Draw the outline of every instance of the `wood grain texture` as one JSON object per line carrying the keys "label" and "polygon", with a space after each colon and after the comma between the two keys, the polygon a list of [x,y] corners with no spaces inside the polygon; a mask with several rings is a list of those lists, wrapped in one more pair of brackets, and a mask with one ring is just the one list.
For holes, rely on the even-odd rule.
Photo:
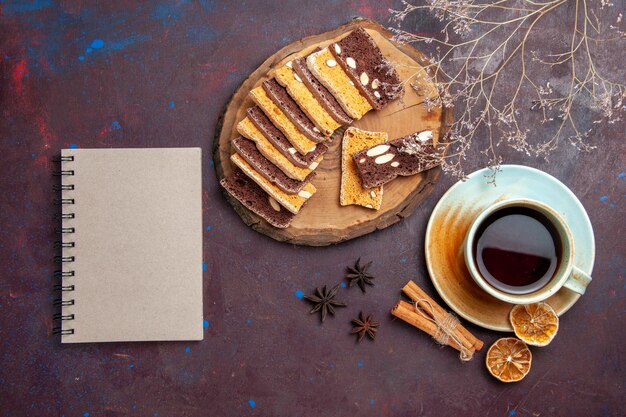
{"label": "wood grain texture", "polygon": [[[277,240],[304,245],[321,246],[342,242],[389,226],[410,215],[419,204],[432,190],[441,170],[437,168],[409,177],[401,177],[385,185],[382,208],[377,211],[357,206],[340,206],[339,199],[341,168],[341,139],[346,128],[340,128],[333,135],[329,144],[329,149],[317,170],[317,175],[312,181],[318,191],[303,208],[288,229],[276,229],[258,216],[245,208],[228,193],[224,193],[227,199],[248,226]],[[273,74],[273,70],[298,57],[307,55],[317,47],[323,47],[339,39],[359,25],[364,27],[376,41],[385,56],[395,64],[403,81],[422,71],[423,54],[411,47],[393,44],[388,40],[392,35],[373,20],[357,19],[331,31],[295,42],[285,47],[270,57],[242,83],[227,105],[217,129],[214,152],[215,169],[219,180],[233,171],[229,158],[232,152],[230,141],[239,135],[236,130],[236,124],[245,117],[245,111],[254,104],[247,93]],[[432,129],[436,139],[440,139],[446,125],[452,121],[452,111],[436,109],[429,112],[422,104],[425,98],[432,97],[436,90],[433,84],[423,82],[419,94],[407,85],[404,97],[393,102],[380,112],[372,111],[351,125],[362,129],[374,131],[387,131],[391,140],[424,129]]]}

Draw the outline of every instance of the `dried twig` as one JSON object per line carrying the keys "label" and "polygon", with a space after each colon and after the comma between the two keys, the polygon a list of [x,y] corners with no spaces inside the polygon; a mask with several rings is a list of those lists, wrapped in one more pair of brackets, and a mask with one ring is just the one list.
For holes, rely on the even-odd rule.
{"label": "dried twig", "polygon": [[[545,1],[523,0],[427,0],[428,4],[420,6],[403,1],[403,10],[391,10],[391,21],[398,25],[393,30],[396,41],[403,43],[422,43],[430,52],[430,60],[423,71],[417,71],[410,81],[416,90],[421,77],[436,81],[438,93],[423,103],[430,109],[438,106],[457,107],[456,120],[448,132],[449,152],[443,164],[444,170],[461,178],[465,176],[463,162],[477,137],[485,137],[486,147],[482,150],[492,170],[494,180],[502,160],[496,148],[503,143],[529,155],[548,157],[564,138],[583,152],[595,148],[588,140],[593,126],[599,123],[614,123],[621,119],[625,107],[623,103],[626,93],[622,68],[626,34],[621,28],[623,13],[612,13],[610,0],[601,0],[593,5],[596,0],[553,0]],[[401,27],[410,15],[418,15],[423,11],[432,12],[443,24],[442,39],[407,31]],[[612,49],[603,44],[603,49],[614,51],[617,74],[601,68],[596,54],[598,43],[614,42]],[[567,29],[568,34],[561,44],[555,36],[546,37],[544,33],[556,24]],[[537,116],[536,123],[522,123],[521,112],[528,109],[530,118]],[[578,117],[582,110],[589,109],[593,120]],[[538,132],[539,127],[548,129],[547,133]]]}

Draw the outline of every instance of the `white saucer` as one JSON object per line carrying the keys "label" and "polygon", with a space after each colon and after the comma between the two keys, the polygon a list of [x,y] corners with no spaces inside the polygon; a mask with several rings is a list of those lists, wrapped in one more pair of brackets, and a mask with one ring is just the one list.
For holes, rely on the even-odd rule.
{"label": "white saucer", "polygon": [[[433,211],[426,230],[425,249],[427,267],[434,286],[444,301],[460,316],[479,326],[498,331],[512,331],[508,317],[512,305],[496,299],[484,292],[473,280],[468,273],[460,247],[471,222],[478,213],[493,202],[511,198],[530,198],[548,204],[564,217],[573,233],[575,252],[574,265],[591,275],[595,257],[595,240],[590,220],[584,208],[576,196],[561,182],[548,174],[533,168],[517,165],[503,165],[496,178],[496,186],[487,183],[490,172],[487,168],[472,173],[466,181],[459,181],[444,194]],[[561,289],[558,293],[546,300],[560,316],[575,304],[580,295],[567,289]]]}

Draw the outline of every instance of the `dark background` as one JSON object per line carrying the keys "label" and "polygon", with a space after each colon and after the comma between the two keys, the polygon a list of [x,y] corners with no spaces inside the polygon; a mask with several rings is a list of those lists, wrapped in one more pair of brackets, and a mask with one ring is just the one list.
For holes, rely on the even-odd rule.
{"label": "dark background", "polygon": [[[598,149],[585,155],[564,144],[548,162],[501,148],[507,162],[534,166],[556,176],[574,191],[588,211],[595,230],[597,247],[594,280],[585,296],[562,318],[559,334],[549,347],[533,349],[532,372],[521,382],[507,385],[494,380],[484,368],[484,349],[469,363],[461,364],[455,351],[437,347],[427,336],[388,315],[404,283],[411,278],[436,295],[425,271],[423,244],[425,226],[436,201],[455,180],[442,175],[434,191],[408,219],[385,230],[334,247],[310,248],[278,243],[247,228],[223,198],[210,159],[216,120],[234,90],[268,55],[299,38],[331,29],[359,15],[387,23],[389,7],[400,6],[389,1],[255,2],[174,1],[174,2],[0,1],[1,93],[0,236],[0,416],[315,416],[377,415],[381,416],[624,416],[625,342],[624,331],[625,294],[624,195],[625,189],[624,122],[599,127],[593,139]],[[51,157],[67,147],[152,147],[201,146],[204,154],[204,294],[205,338],[203,342],[63,345],[52,334],[53,219]],[[322,325],[295,292],[310,293],[317,286],[341,282],[345,268],[359,256],[372,261],[377,284],[364,295],[355,289],[340,290],[340,297],[350,305]],[[351,321],[361,309],[382,321],[378,339],[357,344],[349,334]],[[429,34],[439,29],[434,19],[413,22],[417,30]],[[489,345],[502,334],[467,325]],[[467,163],[468,171],[484,166],[478,149],[471,150]]]}

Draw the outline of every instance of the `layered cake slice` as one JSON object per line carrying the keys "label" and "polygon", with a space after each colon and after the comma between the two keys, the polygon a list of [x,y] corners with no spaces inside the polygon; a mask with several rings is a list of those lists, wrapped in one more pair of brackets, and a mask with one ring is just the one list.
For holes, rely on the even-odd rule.
{"label": "layered cake slice", "polygon": [[352,156],[354,164],[365,188],[381,186],[394,179],[399,175],[408,176],[433,168],[441,164],[441,153],[437,151],[433,145],[433,133],[429,129],[365,149],[356,153]]}
{"label": "layered cake slice", "polygon": [[354,154],[365,149],[384,143],[388,141],[388,135],[384,132],[372,132],[364,131],[354,127],[349,127],[344,134],[342,145],[342,170],[340,194],[340,204],[344,206],[347,205],[358,205],[377,210],[381,207],[383,195],[383,187],[364,188],[354,162],[353,157]]}
{"label": "layered cake slice", "polygon": [[247,117],[237,124],[237,131],[246,138],[255,142],[257,148],[261,153],[265,157],[269,160],[291,178],[300,181],[304,181],[319,164],[323,158],[320,154],[306,169],[295,165],[276,148],[272,144],[256,127]]}
{"label": "layered cake slice", "polygon": [[328,48],[336,60],[356,86],[374,108],[380,110],[391,101],[403,95],[404,89],[399,75],[394,66],[385,58],[372,37],[360,26],[338,42],[331,44]]}
{"label": "layered cake slice", "polygon": [[257,148],[254,142],[242,137],[237,137],[230,142],[232,146],[240,156],[258,172],[285,192],[289,194],[297,194],[316,173],[312,172],[302,181],[296,180],[289,177],[281,170],[269,160],[263,156]]}
{"label": "layered cake slice", "polygon": [[245,174],[253,180],[268,194],[273,198],[282,206],[292,213],[297,214],[301,208],[306,202],[316,192],[316,188],[311,183],[307,183],[297,194],[287,194],[260,174],[238,154],[236,153],[231,155],[231,162],[239,168]]}
{"label": "layered cake slice", "polygon": [[349,116],[355,119],[359,119],[370,110],[373,108],[369,102],[359,91],[343,69],[338,64],[335,58],[330,52],[327,47],[317,52],[313,53],[307,57],[307,67],[311,72],[331,93]]}
{"label": "layered cake slice", "polygon": [[260,216],[273,226],[279,228],[288,228],[295,215],[282,207],[275,199],[270,196],[258,185],[250,178],[245,175],[241,170],[236,169],[227,177],[223,178],[220,182],[221,186],[231,195],[235,198],[245,207]]}
{"label": "layered cake slice", "polygon": [[292,61],[292,66],[294,71],[300,78],[321,105],[339,125],[346,125],[352,123],[353,119],[346,113],[334,97],[313,75],[308,68],[306,62],[306,58],[302,57]]}
{"label": "layered cake slice", "polygon": [[322,143],[317,145],[314,150],[302,156],[291,144],[280,130],[276,128],[270,120],[257,105],[247,109],[248,118],[253,124],[265,137],[279,151],[290,161],[298,167],[314,169],[317,165],[320,158],[328,149],[327,145]]}
{"label": "layered cake slice", "polygon": [[341,124],[336,121],[323,107],[306,85],[301,77],[293,71],[293,62],[291,61],[284,66],[276,70],[275,75],[276,81],[284,87],[302,110],[315,125],[325,136],[330,136]]}
{"label": "layered cake slice", "polygon": [[268,95],[263,87],[259,86],[250,91],[250,95],[253,101],[258,105],[277,128],[284,134],[295,149],[302,155],[307,154],[315,149],[316,143],[304,135],[291,121],[277,105],[273,101]]}
{"label": "layered cake slice", "polygon": [[263,88],[267,94],[297,128],[301,133],[314,142],[319,143],[327,139],[327,135],[323,134],[315,125],[303,111],[298,104],[290,95],[285,87],[281,86],[279,82],[275,79],[270,79],[263,82]]}

